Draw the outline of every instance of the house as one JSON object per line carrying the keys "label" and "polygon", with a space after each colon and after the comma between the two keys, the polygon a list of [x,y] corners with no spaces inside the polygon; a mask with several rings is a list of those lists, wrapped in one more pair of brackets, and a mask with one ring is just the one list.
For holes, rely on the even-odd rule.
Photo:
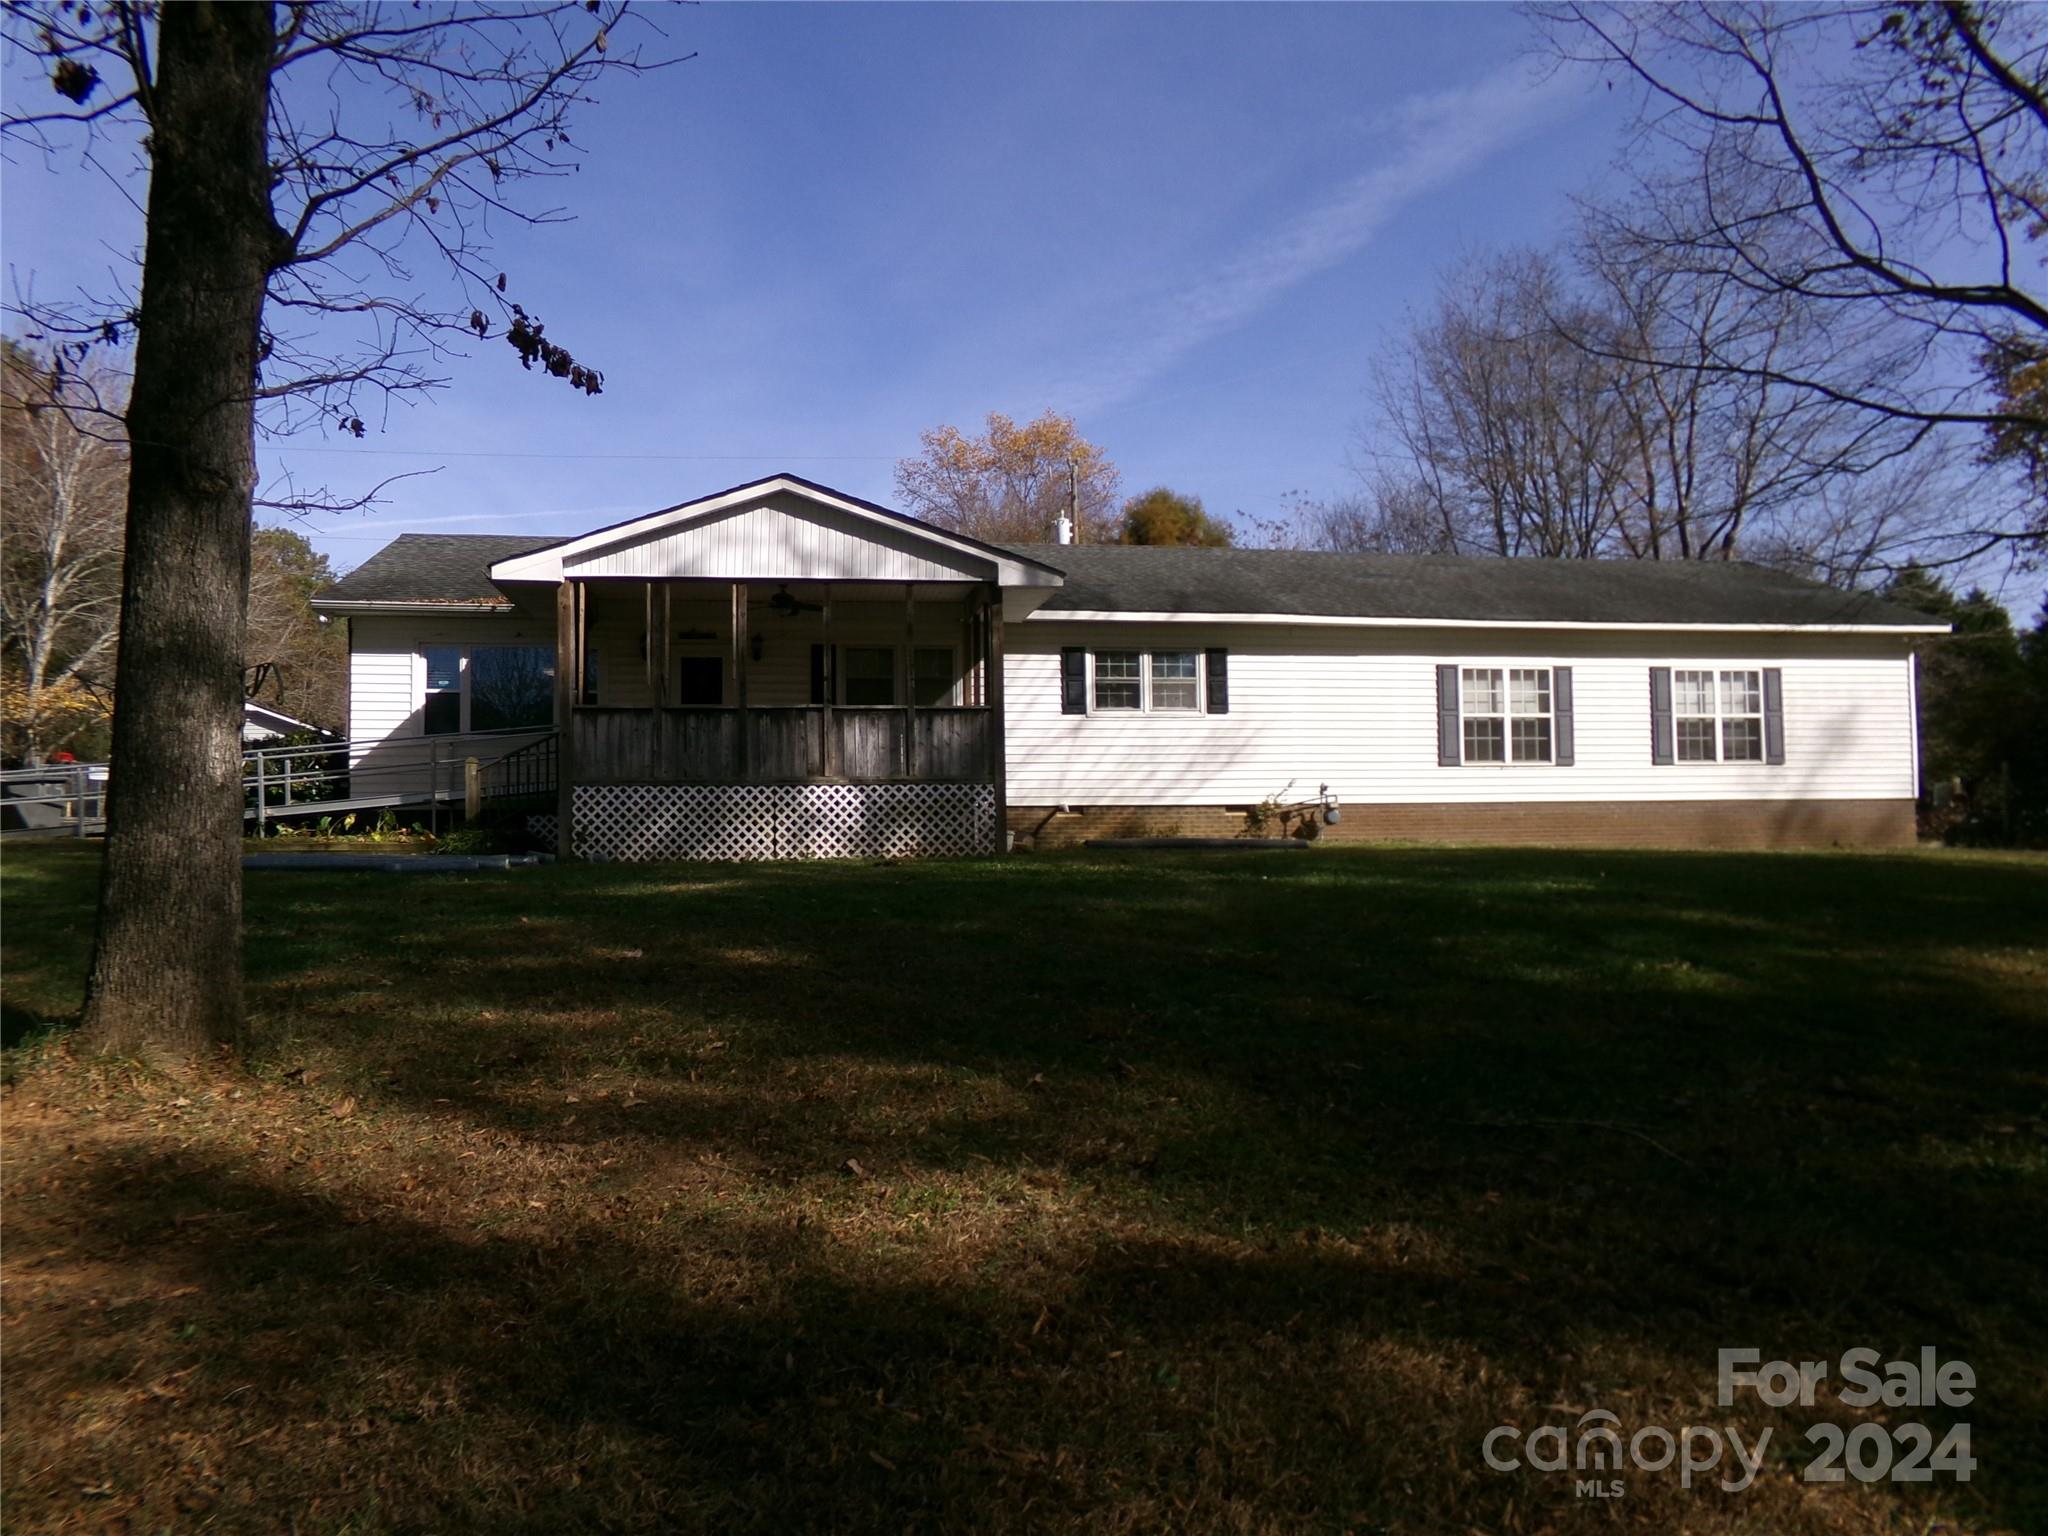
{"label": "house", "polygon": [[487,781],[550,788],[560,848],[598,859],[966,853],[1111,835],[1241,835],[1261,802],[1329,797],[1343,806],[1329,837],[1743,847],[1911,842],[1918,761],[1913,641],[1946,627],[1915,613],[1744,563],[1500,560],[1118,546],[985,544],[785,473],[561,541],[492,536],[403,535],[316,600],[350,625],[352,762],[358,779],[448,788],[471,757]]}
{"label": "house", "polygon": [[245,698],[242,713],[241,738],[244,747],[259,747],[290,737],[305,739],[323,739],[331,735],[321,728]]}

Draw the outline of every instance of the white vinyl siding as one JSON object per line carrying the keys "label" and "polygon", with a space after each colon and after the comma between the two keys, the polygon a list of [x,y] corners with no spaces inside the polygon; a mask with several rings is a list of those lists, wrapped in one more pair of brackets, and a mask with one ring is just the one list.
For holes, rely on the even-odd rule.
{"label": "white vinyl siding", "polygon": [[[363,795],[424,789],[436,751],[447,751],[447,739],[426,735],[422,715],[427,693],[429,648],[506,645],[554,647],[552,615],[394,615],[350,618],[350,704],[348,730],[353,790]],[[508,751],[528,738],[510,733],[495,739],[494,750]],[[442,788],[461,782],[443,771]]]}
{"label": "white vinyl siding", "polygon": [[423,735],[420,714],[427,689],[426,647],[511,644],[554,646],[553,626],[521,615],[433,616],[394,615],[350,618],[350,705],[347,735],[352,740]]}
{"label": "white vinyl siding", "polygon": [[[1169,626],[1026,620],[1008,626],[1005,680],[1008,796],[1011,805],[1250,805],[1286,789],[1325,782],[1348,803],[1910,798],[1913,779],[1912,711],[1905,641],[1884,636],[1734,636],[1473,630],[1453,637],[1440,630],[1259,626]],[[1573,668],[1575,766],[1542,772],[1479,772],[1438,765],[1435,669],[1439,664],[1515,670]],[[1720,762],[1652,766],[1649,668],[1687,665],[1716,671],[1782,668],[1786,758],[1784,765],[1747,764],[1736,774]],[[1086,716],[1060,713],[1059,647],[1150,653],[1187,650],[1195,642],[1230,648],[1231,702],[1228,715],[1094,709]]]}
{"label": "white vinyl siding", "polygon": [[782,491],[750,507],[636,535],[623,528],[621,543],[568,558],[571,575],[582,577],[768,579],[791,574],[811,580],[882,581],[942,581],[989,578],[995,571],[995,561],[941,545],[909,528],[897,529]]}

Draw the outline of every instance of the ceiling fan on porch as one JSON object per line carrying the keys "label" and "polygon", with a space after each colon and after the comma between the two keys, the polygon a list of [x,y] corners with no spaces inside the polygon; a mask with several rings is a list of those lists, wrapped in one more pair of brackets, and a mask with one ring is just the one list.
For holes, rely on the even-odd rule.
{"label": "ceiling fan on porch", "polygon": [[824,604],[804,602],[792,595],[784,584],[769,601],[769,606],[781,617],[792,618],[807,612],[821,612]]}

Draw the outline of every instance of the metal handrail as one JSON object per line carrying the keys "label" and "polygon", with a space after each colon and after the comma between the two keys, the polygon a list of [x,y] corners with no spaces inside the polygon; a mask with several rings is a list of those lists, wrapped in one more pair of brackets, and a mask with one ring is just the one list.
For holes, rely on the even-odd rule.
{"label": "metal handrail", "polygon": [[558,785],[559,733],[549,732],[546,736],[503,754],[483,766],[480,778],[480,794],[483,799],[514,798],[555,792]]}
{"label": "metal handrail", "polygon": [[[554,736],[551,728],[529,726],[477,732],[445,733],[415,737],[381,737],[250,749],[244,755],[244,772],[254,799],[245,813],[255,816],[259,834],[272,817],[316,812],[327,801],[366,798],[364,780],[390,776],[409,783],[425,769],[426,789],[414,798],[425,801],[436,824],[442,803],[465,798],[466,761],[483,755],[477,750],[516,739],[521,745],[490,757],[493,764]],[[402,761],[365,763],[352,760],[378,749],[412,749]],[[317,763],[312,768],[299,765],[309,757]],[[414,753],[424,745],[424,761]],[[324,761],[338,766],[317,766]]]}
{"label": "metal handrail", "polygon": [[[409,786],[392,792],[391,805],[424,799],[437,819],[441,804],[463,799],[467,759],[478,757],[485,772],[526,753],[550,761],[555,732],[544,726],[414,737],[374,737],[252,747],[243,750],[244,816],[255,820],[260,833],[269,818],[314,813],[329,802],[378,797],[376,786],[379,780]],[[110,776],[107,764],[62,763],[0,770],[0,784],[56,783],[62,786],[39,793],[6,796],[0,803],[16,807],[61,806],[64,812],[50,827],[20,829],[83,836],[104,823]],[[405,752],[402,760],[384,763],[352,761],[375,751],[395,747]],[[409,789],[425,769],[426,791],[414,797]],[[537,794],[543,787],[537,773],[531,791]],[[509,750],[492,750],[515,741]]]}

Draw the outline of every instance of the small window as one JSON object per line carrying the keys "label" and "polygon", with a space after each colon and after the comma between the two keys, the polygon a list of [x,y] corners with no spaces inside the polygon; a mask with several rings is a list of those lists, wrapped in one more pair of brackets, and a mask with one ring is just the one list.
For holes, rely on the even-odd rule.
{"label": "small window", "polygon": [[844,705],[856,707],[893,706],[897,701],[896,678],[896,650],[891,647],[850,647],[845,648]]}
{"label": "small window", "polygon": [[1764,756],[1761,674],[1756,670],[1725,671],[1720,674],[1721,690],[1722,757],[1724,761],[1762,761]]}
{"label": "small window", "polygon": [[1463,760],[1468,763],[1497,763],[1506,761],[1506,703],[1503,688],[1503,674],[1500,669],[1466,668],[1461,673],[1461,704]]}
{"label": "small window", "polygon": [[425,667],[425,691],[422,710],[422,729],[424,734],[452,734],[461,732],[461,650],[459,646],[433,645],[422,648]]}
{"label": "small window", "polygon": [[913,651],[913,699],[919,707],[941,707],[954,704],[956,683],[954,653],[950,647],[919,647]]}
{"label": "small window", "polygon": [[1675,756],[1679,762],[1761,762],[1764,757],[1761,672],[1754,670],[1673,670],[1672,679]]}
{"label": "small window", "polygon": [[1550,670],[1545,668],[1511,670],[1509,675],[1510,737],[1511,761],[1546,763],[1552,759],[1552,703]]}
{"label": "small window", "polygon": [[679,659],[677,699],[680,708],[709,708],[722,706],[726,665],[722,658],[711,656],[686,656]]}
{"label": "small window", "polygon": [[1134,651],[1097,651],[1094,658],[1094,709],[1139,711],[1142,707],[1142,653]]}
{"label": "small window", "polygon": [[1461,670],[1462,760],[1467,763],[1550,763],[1554,756],[1554,723],[1551,668],[1465,668]]}
{"label": "small window", "polygon": [[1198,711],[1200,706],[1199,661],[1197,652],[1153,652],[1150,659],[1151,709],[1161,711]]}

